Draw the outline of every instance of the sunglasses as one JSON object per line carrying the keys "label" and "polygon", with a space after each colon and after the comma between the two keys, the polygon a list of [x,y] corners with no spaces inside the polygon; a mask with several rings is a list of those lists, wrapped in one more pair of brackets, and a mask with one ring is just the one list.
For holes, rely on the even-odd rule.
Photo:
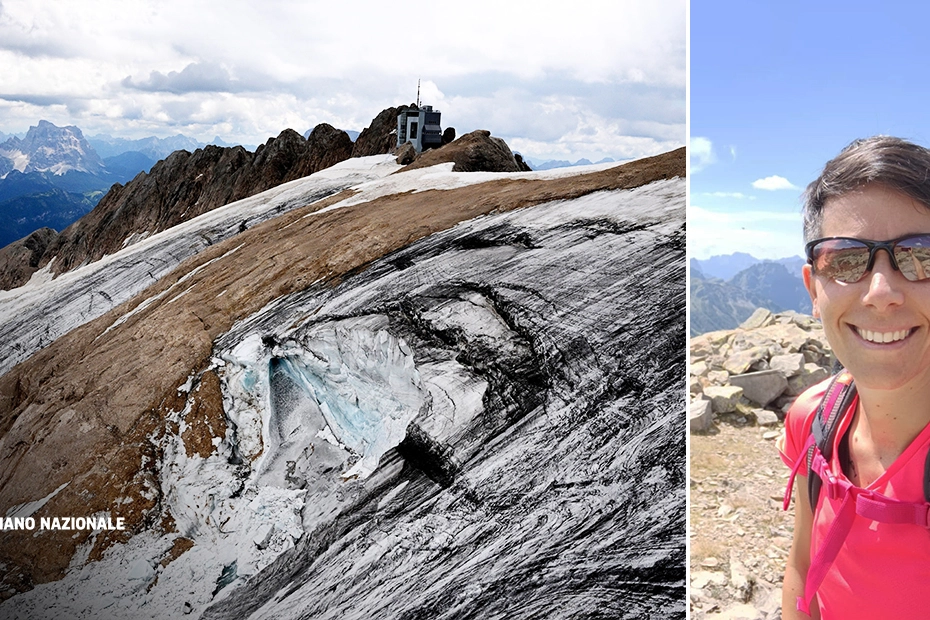
{"label": "sunglasses", "polygon": [[930,277],[930,233],[909,235],[888,241],[876,241],[844,237],[821,238],[810,242],[805,246],[808,263],[812,264],[812,271],[816,274],[844,283],[854,283],[859,281],[873,268],[876,252],[881,249],[888,253],[893,269],[898,270],[908,281],[918,281]]}

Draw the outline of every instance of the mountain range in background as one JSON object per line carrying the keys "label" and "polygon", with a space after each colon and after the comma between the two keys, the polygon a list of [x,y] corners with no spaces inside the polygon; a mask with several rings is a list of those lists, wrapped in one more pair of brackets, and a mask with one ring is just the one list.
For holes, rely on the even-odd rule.
{"label": "mountain range in background", "polygon": [[798,256],[772,260],[762,260],[745,253],[738,252],[728,255],[715,256],[705,260],[690,259],[690,335],[694,336],[711,331],[736,328],[758,308],[765,308],[774,312],[790,310],[810,314],[812,309],[809,296],[801,278],[801,268],[805,261]]}
{"label": "mountain range in background", "polygon": [[[130,182],[141,172],[148,173],[156,163],[179,151],[193,153],[212,145],[224,148],[240,147],[256,154],[261,147],[224,142],[218,135],[208,144],[182,134],[163,138],[153,136],[137,139],[129,139],[102,134],[85,137],[81,129],[75,126],[59,127],[48,121],[42,120],[22,135],[0,133],[0,249],[45,227],[59,233],[93,209],[112,187]],[[585,158],[575,162],[552,160],[541,162],[526,160],[533,170],[589,165],[593,163]],[[345,131],[353,144],[361,136],[359,131]],[[312,130],[307,130],[302,136],[308,140]],[[610,157],[595,163],[615,162]],[[387,124],[393,128],[393,118]]]}
{"label": "mountain range in background", "polygon": [[572,167],[615,162],[616,160],[608,157],[595,162],[589,160],[584,158],[573,163],[566,160],[549,160],[540,162],[530,159],[525,159],[526,163],[534,170],[541,171],[556,168]]}

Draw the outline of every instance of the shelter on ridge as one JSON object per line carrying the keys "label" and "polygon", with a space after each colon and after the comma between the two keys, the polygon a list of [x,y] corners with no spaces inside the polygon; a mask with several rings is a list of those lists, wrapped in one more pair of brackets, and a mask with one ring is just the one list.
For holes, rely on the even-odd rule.
{"label": "shelter on ridge", "polygon": [[402,108],[397,118],[397,145],[399,147],[410,141],[417,153],[442,146],[442,131],[440,125],[441,112],[428,105],[421,106],[415,105]]}

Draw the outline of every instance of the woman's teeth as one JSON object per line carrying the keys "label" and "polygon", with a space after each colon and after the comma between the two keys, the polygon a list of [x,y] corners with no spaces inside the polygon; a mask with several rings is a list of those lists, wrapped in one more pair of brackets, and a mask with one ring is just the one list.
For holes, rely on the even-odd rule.
{"label": "woman's teeth", "polygon": [[890,332],[879,332],[862,329],[857,327],[856,329],[860,337],[868,341],[878,343],[888,343],[903,340],[910,332],[910,330],[902,330]]}

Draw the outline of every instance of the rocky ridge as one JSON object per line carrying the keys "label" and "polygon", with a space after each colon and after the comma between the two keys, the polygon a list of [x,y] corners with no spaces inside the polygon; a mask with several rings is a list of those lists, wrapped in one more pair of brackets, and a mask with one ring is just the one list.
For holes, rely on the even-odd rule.
{"label": "rocky ridge", "polygon": [[296,131],[288,129],[258,148],[254,154],[241,147],[228,148],[208,146],[193,153],[177,151],[125,185],[115,184],[93,211],[64,230],[45,250],[37,263],[33,260],[27,268],[16,260],[19,250],[16,243],[0,251],[2,283],[9,288],[25,284],[24,276],[51,263],[53,273],[58,274],[116,252],[129,244],[224,205],[333,165],[348,158],[353,150],[348,134],[321,123],[305,141]]}
{"label": "rocky ridge", "polygon": [[351,157],[361,157],[387,153],[392,153],[396,147],[397,136],[396,132],[397,124],[397,117],[400,111],[400,107],[390,107],[382,111],[374,118],[369,126],[362,130],[352,146]]}
{"label": "rocky ridge", "polygon": [[525,171],[529,168],[522,168],[504,140],[494,137],[486,130],[477,130],[464,135],[440,148],[426,151],[418,155],[413,162],[407,165],[404,169],[409,170],[428,167],[441,163],[453,162],[453,172],[473,172],[477,171],[514,172]]}
{"label": "rocky ridge", "polygon": [[792,537],[793,512],[783,512],[781,504],[788,473],[773,443],[782,432],[785,412],[799,393],[830,376],[836,362],[818,320],[790,311],[777,314],[760,308],[737,329],[712,332],[691,338],[689,375],[691,447],[690,574],[692,619],[771,620],[780,617],[780,591],[784,562]]}
{"label": "rocky ridge", "polygon": [[[324,123],[313,129],[305,139],[292,129],[285,130],[252,153],[241,147],[207,146],[192,153],[182,150],[176,151],[125,185],[115,184],[93,210],[50,240],[43,236],[44,248],[40,254],[36,252],[36,242],[23,238],[0,250],[0,289],[7,290],[24,285],[37,270],[48,267],[55,276],[113,253],[126,246],[211,210],[327,168],[347,159],[392,153],[396,150],[396,117],[400,108],[388,108],[380,112],[353,144],[347,133]],[[455,162],[454,171],[516,172],[529,170],[501,139],[492,137],[487,130],[479,130],[434,150],[419,154],[402,149],[400,159],[412,169],[426,167],[444,162]],[[251,224],[247,221],[242,221],[243,230]]]}

